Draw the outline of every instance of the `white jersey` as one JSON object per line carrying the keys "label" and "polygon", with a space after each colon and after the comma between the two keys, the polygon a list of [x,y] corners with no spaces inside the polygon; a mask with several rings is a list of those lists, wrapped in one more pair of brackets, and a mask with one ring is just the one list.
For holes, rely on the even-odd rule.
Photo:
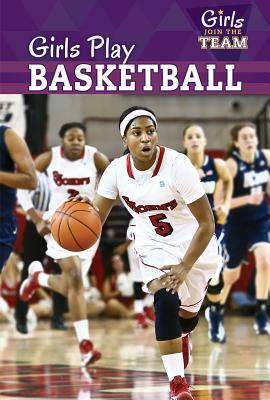
{"label": "white jersey", "polygon": [[71,161],[64,157],[61,146],[52,147],[52,158],[47,170],[51,187],[51,198],[49,206],[49,210],[44,218],[49,219],[60,205],[69,198],[78,194],[87,196],[92,200],[94,197],[96,189],[97,177],[97,169],[94,160],[94,154],[96,153],[97,149],[91,146],[86,145],[83,156],[79,160]]}
{"label": "white jersey", "polygon": [[187,157],[169,148],[159,147],[156,162],[148,171],[137,171],[129,154],[114,160],[103,174],[98,189],[98,194],[107,198],[114,199],[119,195],[123,203],[135,220],[136,227],[135,236],[136,247],[148,243],[164,243],[176,246],[191,239],[198,227],[198,223],[186,205],[200,199],[205,193],[196,170]]}

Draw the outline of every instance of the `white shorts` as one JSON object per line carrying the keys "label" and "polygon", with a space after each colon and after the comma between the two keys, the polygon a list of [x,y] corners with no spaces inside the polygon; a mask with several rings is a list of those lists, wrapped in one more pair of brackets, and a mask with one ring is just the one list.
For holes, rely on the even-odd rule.
{"label": "white shorts", "polygon": [[135,244],[133,240],[129,245],[127,249],[128,258],[131,275],[132,278],[134,282],[141,282],[143,281],[142,274],[140,269],[140,265],[139,258],[135,251]]}
{"label": "white shorts", "polygon": [[[185,280],[178,290],[179,297],[181,301],[181,308],[191,312],[198,312],[201,306],[206,293],[209,282],[214,275],[218,266],[218,248],[216,238],[213,237],[205,250],[194,265],[188,274]],[[140,266],[144,284],[147,285],[153,280],[162,276],[165,273],[159,269],[165,265],[172,265],[179,264],[183,258],[190,243],[190,241],[179,244],[179,246],[173,246],[154,242],[150,245],[142,245],[136,246],[136,250],[139,256],[140,262]]]}
{"label": "white shorts", "polygon": [[89,270],[96,252],[99,245],[99,240],[90,248],[86,250],[79,252],[72,252],[65,249],[60,246],[54,239],[51,234],[45,235],[45,239],[47,243],[47,249],[46,254],[53,259],[57,261],[58,260],[74,256],[78,256],[81,262],[82,276],[86,276]]}

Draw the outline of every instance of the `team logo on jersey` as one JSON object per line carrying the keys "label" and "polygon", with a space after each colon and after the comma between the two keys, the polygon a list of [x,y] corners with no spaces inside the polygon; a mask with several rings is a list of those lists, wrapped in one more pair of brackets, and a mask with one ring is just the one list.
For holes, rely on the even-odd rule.
{"label": "team logo on jersey", "polygon": [[260,166],[264,166],[265,165],[265,161],[263,160],[260,161]]}
{"label": "team logo on jersey", "polygon": [[165,187],[165,182],[164,181],[160,181],[160,183],[159,181],[160,187]]}
{"label": "team logo on jersey", "polygon": [[208,170],[210,171],[207,171],[206,175],[208,176],[213,175],[213,171],[212,170]]}
{"label": "team logo on jersey", "polygon": [[163,204],[149,205],[150,204],[142,205],[138,204],[138,205],[133,201],[132,201],[126,196],[122,196],[122,198],[128,206],[129,207],[135,212],[139,214],[141,213],[158,210],[169,211],[175,209],[177,206],[178,202],[174,199],[169,202]]}
{"label": "team logo on jersey", "polygon": [[240,171],[244,171],[246,168],[247,167],[243,164],[240,164],[240,168],[239,166]]}
{"label": "team logo on jersey", "polygon": [[90,179],[89,177],[77,178],[69,178],[63,177],[63,174],[61,174],[57,171],[53,171],[53,177],[54,181],[57,186],[68,185],[81,185],[88,184],[90,183]]}

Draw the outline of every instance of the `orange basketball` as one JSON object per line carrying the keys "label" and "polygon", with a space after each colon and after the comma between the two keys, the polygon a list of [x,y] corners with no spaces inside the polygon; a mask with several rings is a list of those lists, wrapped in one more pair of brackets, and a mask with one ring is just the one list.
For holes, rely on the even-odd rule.
{"label": "orange basketball", "polygon": [[87,249],[94,245],[100,236],[102,227],[100,218],[98,213],[90,204],[77,201],[67,201],[60,206],[55,212],[51,221],[51,232],[53,237],[60,246],[67,250],[74,252],[79,252]]}

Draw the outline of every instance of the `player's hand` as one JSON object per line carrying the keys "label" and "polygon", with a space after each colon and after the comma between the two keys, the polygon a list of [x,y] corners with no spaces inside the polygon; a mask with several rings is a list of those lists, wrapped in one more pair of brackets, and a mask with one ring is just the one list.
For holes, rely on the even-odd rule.
{"label": "player's hand", "polygon": [[191,267],[187,266],[182,263],[175,265],[170,265],[161,267],[160,269],[165,272],[165,275],[160,278],[159,279],[164,287],[165,287],[167,291],[171,291],[173,294],[177,292],[179,288],[184,281],[187,275],[191,268]]}
{"label": "player's hand", "polygon": [[50,227],[49,221],[46,221],[42,219],[39,219],[36,223],[35,225],[38,233],[42,236],[44,236],[50,233],[51,232]]}
{"label": "player's hand", "polygon": [[76,195],[75,197],[71,197],[68,201],[74,201],[74,202],[78,201],[87,203],[93,207],[98,213],[99,211],[99,209],[95,206],[94,205],[90,198],[88,196]]}
{"label": "player's hand", "polygon": [[250,195],[249,198],[249,204],[256,205],[260,205],[264,199],[264,193],[262,192],[258,193],[255,193]]}
{"label": "player's hand", "polygon": [[217,217],[218,223],[220,223],[224,224],[226,220],[229,213],[229,208],[224,204],[219,204],[221,205],[217,205],[214,209],[215,213]]}

